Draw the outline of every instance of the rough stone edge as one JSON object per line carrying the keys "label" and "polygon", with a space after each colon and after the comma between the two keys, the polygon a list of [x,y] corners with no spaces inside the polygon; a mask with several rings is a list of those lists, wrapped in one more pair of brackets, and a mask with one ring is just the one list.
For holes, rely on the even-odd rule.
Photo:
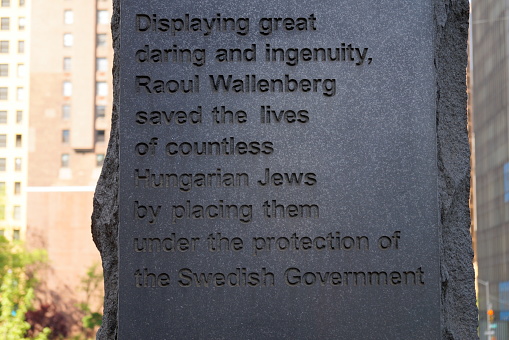
{"label": "rough stone edge", "polygon": [[441,255],[441,312],[442,340],[461,340],[478,339],[477,331],[478,311],[476,306],[475,277],[473,266],[473,253],[470,226],[469,196],[470,192],[470,151],[467,128],[467,97],[466,84],[467,50],[469,19],[469,0],[434,0],[435,16],[435,60],[437,95],[436,100],[437,154],[439,174],[438,184],[439,188]]}
{"label": "rough stone edge", "polygon": [[102,325],[96,335],[96,339],[105,340],[117,339],[118,282],[118,250],[117,246],[119,219],[119,203],[118,199],[119,181],[119,134],[118,130],[119,106],[119,65],[118,54],[120,46],[120,0],[113,0],[113,11],[111,26],[114,52],[113,75],[113,87],[114,91],[110,137],[107,153],[94,196],[93,202],[92,225],[91,229],[94,242],[101,255],[104,278],[104,290],[105,290]]}
{"label": "rough stone edge", "polygon": [[[466,85],[467,45],[469,4],[467,0],[434,0],[436,30],[435,35],[435,58],[437,94],[437,149],[439,174],[441,233],[441,308],[442,340],[460,340],[477,339],[477,311],[474,284],[475,277],[472,264],[473,254],[470,231],[469,193],[470,181],[469,145],[468,141],[466,107],[467,100]],[[93,239],[101,254],[104,273],[104,285],[105,291],[103,323],[95,338],[102,340],[117,339],[118,273],[117,239],[118,233],[118,186],[119,182],[118,163],[119,150],[118,119],[119,67],[118,56],[115,52],[113,72],[114,92],[110,140],[107,154],[94,197],[92,221],[92,231]],[[117,52],[120,46],[120,0],[113,0],[112,34],[114,51]]]}

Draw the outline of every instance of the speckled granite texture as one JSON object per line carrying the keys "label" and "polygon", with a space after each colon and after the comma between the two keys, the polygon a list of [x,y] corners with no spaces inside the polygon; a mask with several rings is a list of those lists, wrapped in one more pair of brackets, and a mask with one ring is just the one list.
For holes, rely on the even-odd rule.
{"label": "speckled granite texture", "polygon": [[[442,339],[451,339],[460,340],[477,339],[477,309],[475,304],[474,273],[472,263],[473,254],[470,233],[470,218],[468,202],[470,179],[469,147],[467,131],[466,102],[466,88],[467,42],[469,4],[467,0],[434,0],[436,32],[435,47],[436,85],[437,89],[436,100],[437,144],[439,176],[441,228],[441,266],[442,288],[441,313],[442,325]],[[94,211],[92,217],[92,232],[95,243],[101,253],[105,279],[105,295],[103,324],[97,335],[97,339],[117,339],[118,260],[117,253],[118,217],[118,157],[119,153],[118,116],[119,62],[116,55],[113,69],[115,94],[114,99],[111,135],[108,152],[94,198]],[[114,49],[119,50],[119,7],[121,0],[113,0],[114,13],[112,23]]]}
{"label": "speckled granite texture", "polygon": [[469,2],[465,0],[457,0],[447,1],[435,0],[436,39],[435,44],[435,63],[437,74],[437,145],[439,173],[440,205],[442,229],[441,236],[442,313],[442,339],[477,339],[477,308],[475,304],[474,273],[472,264],[473,254],[470,231],[469,195],[470,183],[470,155],[467,128],[466,103],[467,99],[466,86],[467,49]]}

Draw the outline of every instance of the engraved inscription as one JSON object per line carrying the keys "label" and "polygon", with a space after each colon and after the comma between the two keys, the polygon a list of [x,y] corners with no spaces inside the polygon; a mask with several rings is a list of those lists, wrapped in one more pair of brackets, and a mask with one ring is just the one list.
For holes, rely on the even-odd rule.
{"label": "engraved inscription", "polygon": [[136,30],[139,32],[167,32],[173,36],[182,33],[200,33],[207,36],[217,32],[232,32],[245,37],[249,32],[249,18],[244,18],[224,17],[221,13],[217,13],[215,17],[201,17],[187,13],[180,17],[168,18],[162,17],[156,14],[146,14],[136,14]]}
{"label": "engraved inscription", "polygon": [[[380,333],[392,338],[405,338],[410,328],[415,339],[434,338],[440,322],[437,311],[440,297],[436,237],[437,216],[435,166],[435,70],[425,22],[434,18],[427,2],[410,2],[405,5],[364,1],[287,3],[262,0],[256,3],[212,0],[199,6],[187,0],[172,2],[156,0],[150,3],[128,1],[122,9],[122,28],[121,109],[119,266],[119,337],[184,339],[189,338],[251,338],[255,335],[283,338],[376,338]],[[378,311],[383,307],[386,319],[399,320],[397,327],[381,320]],[[418,324],[412,321],[416,314],[427,316]]]}
{"label": "engraved inscription", "polygon": [[224,202],[224,200],[220,200],[216,203],[208,204],[197,204],[193,201],[187,199],[185,203],[171,206],[172,223],[175,224],[183,220],[227,220],[232,219],[237,220],[243,223],[247,223],[251,222],[253,215],[253,206],[250,204],[229,204]]}
{"label": "engraved inscription", "polygon": [[170,273],[155,273],[146,268],[136,270],[134,274],[134,285],[138,288],[164,288],[170,286],[172,281],[176,281],[178,286],[187,288],[192,287],[201,288],[224,287],[273,287],[284,282],[287,286],[294,287],[302,286],[307,287],[313,286],[350,287],[397,286],[424,286],[425,273],[421,266],[415,270],[371,271],[305,271],[293,266],[286,269],[282,275],[277,276],[266,268],[262,268],[257,272],[244,267],[239,267],[230,272],[196,272],[189,268],[181,268],[176,275],[176,280],[171,280]]}
{"label": "engraved inscription", "polygon": [[156,173],[149,169],[134,169],[134,186],[138,188],[175,188],[182,192],[188,192],[195,188],[218,188],[241,187],[249,187],[249,177],[248,173],[242,172],[233,173],[225,172],[219,167],[215,172],[201,173]]}
{"label": "engraved inscription", "polygon": [[320,214],[320,210],[318,204],[288,204],[286,205],[279,203],[275,200],[267,201],[262,204],[264,217],[269,218],[313,218],[318,219]]}
{"label": "engraved inscription", "polygon": [[140,125],[180,125],[189,124],[193,125],[202,123],[202,108],[203,107],[199,106],[194,110],[187,112],[182,110],[162,111],[138,111],[136,114],[136,123]]}
{"label": "engraved inscription", "polygon": [[160,238],[156,237],[138,237],[134,238],[134,251],[138,253],[153,252],[157,253],[162,252],[195,252],[197,249],[197,244],[200,239],[199,237],[181,237],[177,238],[175,233],[171,233],[169,237]]}
{"label": "engraved inscription", "polygon": [[286,284],[290,286],[309,286],[318,285],[325,286],[329,285],[334,286],[352,286],[397,285],[424,285],[424,272],[421,267],[414,271],[393,271],[389,272],[383,271],[350,271],[340,272],[336,271],[332,272],[304,272],[298,268],[293,267],[286,270],[284,275]]}
{"label": "engraved inscription", "polygon": [[217,75],[209,75],[210,84],[213,92],[224,93],[310,93],[320,93],[327,97],[331,97],[336,95],[336,79],[332,78],[306,78],[296,77],[286,74],[278,78],[262,78],[254,74],[247,74],[243,76],[235,76],[231,74],[225,75],[219,74]]}
{"label": "engraved inscription", "polygon": [[264,252],[279,251],[347,251],[351,250],[364,251],[369,251],[369,238],[366,236],[342,236],[340,232],[331,233],[326,235],[313,237],[299,235],[295,232],[290,236],[268,237],[258,236],[252,238],[252,250],[254,256]]}
{"label": "engraved inscription", "polygon": [[258,180],[258,184],[262,186],[271,185],[276,186],[289,185],[293,185],[297,186],[301,185],[309,186],[313,186],[317,184],[317,175],[314,173],[293,173],[281,173],[277,172],[271,173],[270,167],[265,169],[264,179]]}
{"label": "engraved inscription", "polygon": [[191,142],[187,141],[181,142],[170,142],[166,144],[166,156],[218,156],[251,155],[255,155],[262,154],[269,155],[274,152],[274,146],[272,142],[268,141],[258,142],[260,141],[240,141],[234,137],[230,137],[215,141],[198,141]]}

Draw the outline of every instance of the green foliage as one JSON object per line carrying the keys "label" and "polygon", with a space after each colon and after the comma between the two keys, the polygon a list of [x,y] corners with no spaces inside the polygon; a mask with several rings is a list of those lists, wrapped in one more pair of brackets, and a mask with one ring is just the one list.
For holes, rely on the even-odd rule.
{"label": "green foliage", "polygon": [[95,301],[100,301],[102,302],[103,296],[102,290],[103,274],[99,264],[93,264],[87,271],[85,275],[81,280],[81,289],[85,294],[85,301],[81,302],[78,306],[85,315],[82,319],[82,323],[84,334],[87,339],[93,334],[94,329],[102,324],[102,315],[98,310],[102,308],[102,303],[98,306],[95,308],[91,304]]}
{"label": "green foliage", "polygon": [[[0,338],[7,340],[15,340],[26,339],[25,334],[30,329],[30,325],[25,319],[25,314],[32,306],[34,295],[34,289],[36,282],[34,275],[35,269],[47,260],[46,253],[41,250],[27,251],[20,242],[12,243],[5,238],[0,236]],[[47,340],[50,330],[46,328],[33,339],[40,340]]]}
{"label": "green foliage", "polygon": [[102,298],[102,290],[99,290],[103,281],[103,274],[99,264],[95,263],[89,267],[84,277],[81,278],[81,290],[85,293],[86,299],[82,304],[86,312],[90,311],[90,304],[92,299],[96,298]]}
{"label": "green foliage", "polygon": [[97,326],[101,326],[102,322],[102,314],[101,314],[97,312],[93,312],[93,313],[87,315],[82,318],[82,322],[84,327],[89,329],[93,329]]}

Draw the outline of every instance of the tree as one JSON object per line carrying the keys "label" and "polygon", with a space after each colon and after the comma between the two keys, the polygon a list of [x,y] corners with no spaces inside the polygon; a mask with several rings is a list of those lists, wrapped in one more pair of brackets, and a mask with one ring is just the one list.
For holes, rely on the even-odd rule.
{"label": "tree", "polygon": [[[27,251],[21,242],[10,243],[5,237],[0,236],[0,338],[8,340],[31,339],[26,337],[27,332],[31,326],[25,319],[25,315],[32,306],[34,298],[34,288],[36,284],[35,272],[40,265],[46,261],[46,252],[42,250]],[[36,340],[46,340],[50,332],[50,328],[44,328],[38,335],[32,338]]]}
{"label": "tree", "polygon": [[61,339],[66,338],[69,334],[69,321],[65,314],[59,311],[55,303],[41,303],[38,308],[34,310],[29,310],[25,315],[26,320],[31,326],[30,330],[26,333],[30,336],[34,336],[47,328],[51,329],[51,333],[48,338],[51,340],[56,339]]}
{"label": "tree", "polygon": [[[83,331],[87,339],[90,338],[95,328],[102,325],[102,315],[99,310],[102,306],[103,294],[102,284],[103,280],[103,275],[99,264],[93,264],[87,271],[85,275],[81,280],[81,289],[85,294],[85,300],[80,303],[79,306],[80,310],[85,314],[82,320]],[[92,304],[97,301],[101,302],[99,306],[93,307]]]}

